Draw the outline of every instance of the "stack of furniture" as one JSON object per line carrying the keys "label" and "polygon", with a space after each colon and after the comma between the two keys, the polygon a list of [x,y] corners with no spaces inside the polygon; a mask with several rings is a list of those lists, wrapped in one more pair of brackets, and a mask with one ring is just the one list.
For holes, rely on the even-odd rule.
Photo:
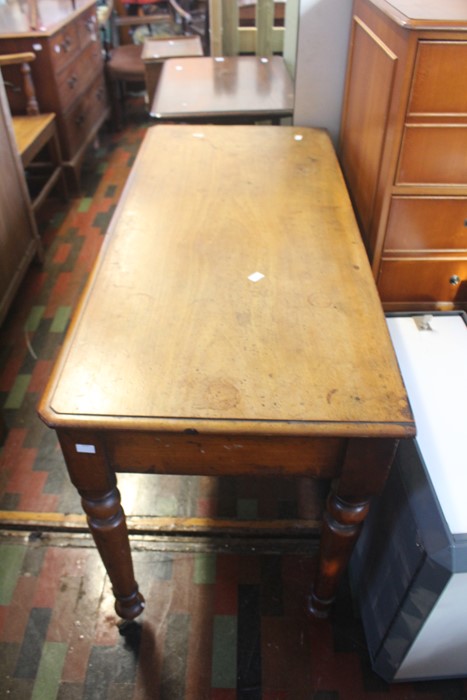
{"label": "stack of furniture", "polygon": [[[202,55],[200,37],[195,35],[192,49],[187,36],[177,34],[191,19],[190,14],[175,0],[169,0],[165,3],[160,3],[164,12],[154,11],[154,4],[159,5],[145,0],[134,0],[129,3],[116,0],[110,19],[111,37],[110,45],[106,41],[106,70],[112,106],[112,119],[115,128],[120,129],[123,123],[128,84],[137,89],[146,88],[151,101],[160,68],[160,63],[169,55]],[[160,27],[161,35],[172,42],[163,43],[163,47],[150,53],[144,53],[148,41],[157,39]],[[145,6],[149,6],[149,11],[144,10]]]}
{"label": "stack of furniture", "polygon": [[452,0],[448,3],[426,0],[422,3],[412,0],[355,0],[341,132],[340,159],[372,265],[379,292],[387,310],[467,308],[467,16],[465,0]]}
{"label": "stack of furniture", "polygon": [[[60,0],[51,0],[47,3],[39,6],[40,16],[32,17],[22,10],[19,2],[13,2],[0,6],[0,53],[32,52],[37,57],[31,68],[38,98],[42,111],[56,113],[59,138],[65,170],[69,183],[73,189],[78,187],[81,164],[87,148],[94,140],[99,129],[108,116],[108,107],[103,68],[103,58],[95,2],[91,0],[78,0],[67,2]],[[9,99],[12,113],[24,112],[24,101],[14,92],[10,92]],[[4,80],[17,85],[21,79],[17,71],[12,68],[10,72],[5,68]]]}
{"label": "stack of furniture", "polygon": [[292,116],[294,104],[294,86],[293,81],[297,32],[298,0],[288,0],[285,26],[275,26],[274,10],[276,3],[272,0],[258,0],[254,3],[255,9],[253,26],[242,26],[241,21],[241,10],[247,9],[243,3],[223,0],[209,0],[209,13],[210,57],[170,59],[165,62],[150,111],[151,115],[160,120],[178,120],[192,122],[245,122],[254,123],[260,120],[271,120],[278,124],[281,119]]}

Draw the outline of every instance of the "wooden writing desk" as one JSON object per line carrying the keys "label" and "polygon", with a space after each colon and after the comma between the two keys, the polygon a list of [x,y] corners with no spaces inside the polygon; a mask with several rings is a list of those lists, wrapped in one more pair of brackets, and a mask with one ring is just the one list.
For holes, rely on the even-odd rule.
{"label": "wooden writing desk", "polygon": [[90,527],[112,583],[119,616],[131,619],[140,613],[144,604],[134,577],[125,520],[115,479],[118,472],[223,475],[269,475],[312,475],[336,480],[328,501],[321,538],[320,561],[309,607],[323,615],[329,606],[367,510],[370,496],[380,490],[388,473],[397,439],[414,435],[414,425],[372,276],[330,140],[323,131],[290,127],[158,125],[148,131],[111,224],[104,245],[39,408],[42,419],[57,432],[72,481],[80,492]]}
{"label": "wooden writing desk", "polygon": [[293,114],[294,100],[294,89],[292,80],[281,56],[273,56],[268,58],[241,56],[168,59],[163,66],[150,111],[151,116],[161,120],[180,120],[185,122],[235,120],[253,121],[261,119],[271,119],[276,121]]}

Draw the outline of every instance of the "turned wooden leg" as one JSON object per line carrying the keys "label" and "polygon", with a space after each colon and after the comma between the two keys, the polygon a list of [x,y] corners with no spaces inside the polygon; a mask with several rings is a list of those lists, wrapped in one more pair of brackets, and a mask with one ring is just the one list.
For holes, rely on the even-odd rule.
{"label": "turned wooden leg", "polygon": [[87,515],[88,523],[91,532],[102,560],[110,579],[116,600],[115,609],[118,615],[124,619],[131,620],[138,616],[144,609],[144,597],[140,594],[134,575],[129,541],[124,512],[121,506],[119,490],[115,486],[110,492],[103,494],[88,493],[80,491],[83,508]]}
{"label": "turned wooden leg", "polygon": [[323,618],[327,616],[334,600],[341,577],[346,568],[364,520],[368,513],[371,496],[380,492],[384,485],[392,462],[397,444],[395,440],[373,439],[354,439],[349,442],[340,477],[329,497],[323,518],[318,569],[312,592],[309,599],[309,610],[316,617]]}
{"label": "turned wooden leg", "polygon": [[59,432],[58,436],[71,480],[81,496],[83,509],[87,515],[89,527],[111,582],[116,600],[115,607],[117,614],[124,619],[131,620],[138,616],[144,609],[144,599],[138,590],[138,586],[135,580],[125,516],[121,506],[120,495],[116,483],[116,476],[108,461],[104,444],[98,433],[79,431],[81,432]]}
{"label": "turned wooden leg", "polygon": [[368,512],[370,502],[358,503],[347,503],[335,494],[330,494],[327,501],[326,511],[323,516],[318,573],[309,601],[309,609],[318,618],[326,618],[333,602],[339,582],[350,558],[351,553],[360,531],[360,526]]}

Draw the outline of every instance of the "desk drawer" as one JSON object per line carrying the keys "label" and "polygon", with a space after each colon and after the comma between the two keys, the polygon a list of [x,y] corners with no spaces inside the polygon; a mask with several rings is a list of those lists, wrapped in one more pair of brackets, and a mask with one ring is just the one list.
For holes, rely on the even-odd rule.
{"label": "desk drawer", "polygon": [[58,92],[60,104],[62,111],[66,111],[81,94],[83,94],[96,77],[97,75],[102,74],[103,68],[103,60],[99,43],[90,43],[82,53],[77,61],[67,67],[60,75]]}
{"label": "desk drawer", "polygon": [[467,197],[393,197],[388,220],[387,232],[384,250],[467,250]]}
{"label": "desk drawer", "polygon": [[71,159],[85,141],[90,131],[103,115],[107,108],[107,98],[104,79],[104,75],[100,75],[78,102],[65,117],[61,120],[62,133],[64,137],[62,144],[63,155],[65,160]]}
{"label": "desk drawer", "polygon": [[77,19],[76,24],[80,46],[83,48],[90,42],[95,42],[99,43],[97,17],[95,8],[91,7]]}
{"label": "desk drawer", "polygon": [[50,44],[50,55],[54,73],[56,74],[68,64],[77,58],[80,50],[79,39],[76,24],[71,24],[59,32],[53,37]]}
{"label": "desk drawer", "polygon": [[330,479],[338,476],[346,446],[346,441],[338,438],[268,437],[243,436],[187,435],[162,433],[154,434],[130,433],[111,433],[106,438],[106,453],[112,468],[116,471],[147,473],[230,475],[288,476],[299,475]]}
{"label": "desk drawer", "polygon": [[385,259],[382,263],[377,285],[382,302],[400,302],[404,301],[421,302],[467,302],[467,259],[460,259],[419,258],[415,259]]}
{"label": "desk drawer", "polygon": [[409,106],[409,114],[467,114],[467,41],[420,41],[418,47],[414,81]]}
{"label": "desk drawer", "polygon": [[404,133],[401,153],[396,180],[396,185],[420,184],[467,185],[467,124],[447,124],[439,125],[427,124],[425,125],[407,125]]}

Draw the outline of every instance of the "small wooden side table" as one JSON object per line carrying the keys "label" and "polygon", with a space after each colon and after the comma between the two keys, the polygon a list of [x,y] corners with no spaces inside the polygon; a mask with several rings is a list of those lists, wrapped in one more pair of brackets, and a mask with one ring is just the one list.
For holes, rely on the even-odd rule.
{"label": "small wooden side table", "polygon": [[169,58],[203,56],[203,51],[201,39],[198,35],[187,36],[146,39],[143,46],[142,58],[145,65],[146,85],[148,94],[149,104],[152,104],[154,94],[159,78],[164,61]]}
{"label": "small wooden side table", "polygon": [[249,123],[261,120],[271,120],[277,124],[283,118],[292,116],[294,105],[294,85],[282,56],[261,57],[246,55],[237,56],[170,59],[165,62],[150,111],[151,116],[159,120],[191,122],[218,122]]}

